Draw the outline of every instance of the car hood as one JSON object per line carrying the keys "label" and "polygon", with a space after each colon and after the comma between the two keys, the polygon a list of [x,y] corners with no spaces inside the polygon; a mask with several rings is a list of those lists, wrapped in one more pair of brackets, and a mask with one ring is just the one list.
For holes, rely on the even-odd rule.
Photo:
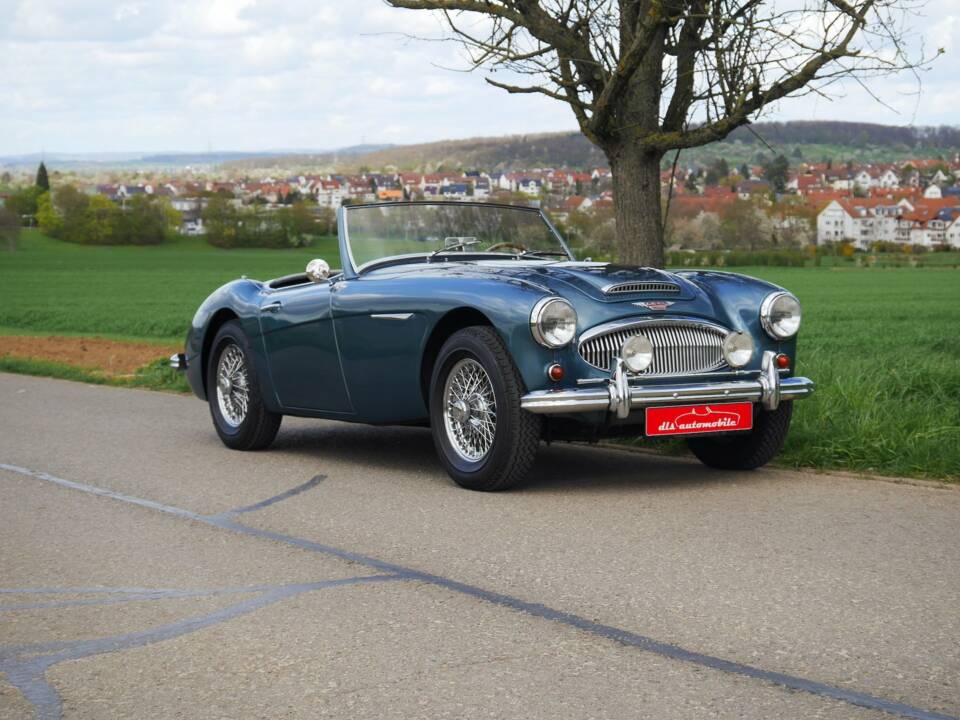
{"label": "car hood", "polygon": [[[695,284],[677,274],[652,268],[616,265],[604,263],[566,262],[549,264],[509,265],[505,263],[473,265],[468,268],[462,266],[459,270],[462,274],[491,274],[510,279],[529,283],[560,294],[568,294],[571,289],[596,301],[612,303],[643,299],[668,299],[676,301],[694,300],[700,292]],[[622,288],[627,292],[610,292],[611,288],[636,283],[653,284],[635,291],[629,287]]]}
{"label": "car hood", "polygon": [[[759,332],[758,308],[764,297],[778,286],[747,276],[717,271],[685,270],[674,272],[650,268],[590,262],[550,262],[498,261],[449,262],[398,266],[371,271],[368,276],[388,278],[408,277],[420,280],[426,277],[474,279],[508,283],[541,293],[561,295],[574,305],[582,328],[589,328],[602,323],[629,317],[688,317],[701,318],[729,328]],[[611,292],[611,287],[625,283],[659,283],[677,288],[644,288],[636,292]]]}

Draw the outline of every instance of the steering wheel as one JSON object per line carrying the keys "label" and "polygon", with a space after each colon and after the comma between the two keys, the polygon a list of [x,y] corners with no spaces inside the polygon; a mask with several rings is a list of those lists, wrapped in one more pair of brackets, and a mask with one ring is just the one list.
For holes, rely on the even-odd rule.
{"label": "steering wheel", "polygon": [[486,252],[491,252],[497,250],[501,248],[512,248],[517,250],[521,252],[526,252],[527,248],[521,244],[508,241],[504,241],[493,245],[487,248]]}

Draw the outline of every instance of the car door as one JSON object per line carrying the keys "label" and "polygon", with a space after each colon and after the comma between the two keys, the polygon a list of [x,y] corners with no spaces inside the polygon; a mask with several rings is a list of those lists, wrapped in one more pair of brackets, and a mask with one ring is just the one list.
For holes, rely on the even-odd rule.
{"label": "car door", "polygon": [[415,282],[383,277],[362,277],[335,282],[332,293],[337,343],[342,357],[345,379],[357,416],[368,422],[404,422],[425,418],[427,413],[420,385],[421,360],[430,311],[423,299],[411,289]]}
{"label": "car door", "polygon": [[260,307],[260,323],[270,376],[279,402],[284,409],[328,413],[352,413],[353,409],[346,389],[332,321],[330,284],[325,282],[306,284],[274,291],[265,297]]}

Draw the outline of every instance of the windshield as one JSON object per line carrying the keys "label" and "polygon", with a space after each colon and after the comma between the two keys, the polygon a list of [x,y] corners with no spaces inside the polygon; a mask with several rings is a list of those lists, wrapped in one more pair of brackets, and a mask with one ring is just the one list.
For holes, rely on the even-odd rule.
{"label": "windshield", "polygon": [[526,252],[531,256],[557,260],[572,259],[564,245],[537,209],[457,202],[445,203],[395,203],[380,205],[345,207],[347,245],[356,270],[384,258],[408,255],[433,255],[449,259],[457,254],[489,253],[516,256]]}

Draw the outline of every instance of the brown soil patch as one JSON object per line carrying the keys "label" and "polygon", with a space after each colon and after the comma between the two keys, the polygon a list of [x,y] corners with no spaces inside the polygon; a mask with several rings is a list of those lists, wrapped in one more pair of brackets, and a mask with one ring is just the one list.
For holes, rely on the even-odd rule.
{"label": "brown soil patch", "polygon": [[181,348],[144,343],[119,341],[94,338],[49,336],[43,337],[19,336],[0,336],[0,356],[9,356],[50,361],[100,371],[109,376],[129,375],[142,366],[183,350]]}

